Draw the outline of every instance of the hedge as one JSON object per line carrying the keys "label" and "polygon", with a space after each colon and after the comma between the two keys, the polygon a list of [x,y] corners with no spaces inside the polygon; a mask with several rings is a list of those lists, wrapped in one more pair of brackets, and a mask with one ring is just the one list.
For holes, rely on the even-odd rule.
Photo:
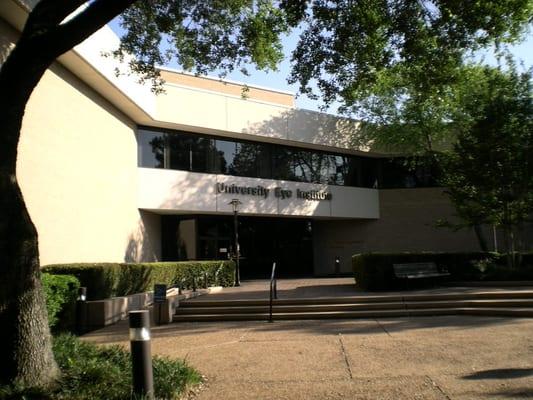
{"label": "hedge", "polygon": [[400,263],[435,262],[439,270],[445,270],[451,273],[451,279],[456,280],[479,280],[481,276],[479,271],[473,262],[485,259],[491,255],[483,252],[447,253],[428,252],[412,253],[406,252],[404,253],[371,253],[357,254],[352,257],[352,266],[357,286],[365,290],[386,290],[397,289],[403,287],[403,282],[395,277],[393,269],[393,264]]}
{"label": "hedge", "polygon": [[353,272],[357,286],[365,290],[387,290],[403,288],[405,283],[394,276],[393,264],[402,263],[435,262],[440,271],[447,271],[451,274],[448,279],[455,281],[475,281],[484,280],[489,281],[512,280],[533,280],[533,253],[522,253],[522,268],[510,269],[506,266],[506,255],[497,253],[477,252],[444,253],[438,252],[406,252],[404,253],[369,253],[357,254],[352,257]]}
{"label": "hedge", "polygon": [[43,273],[41,277],[45,294],[48,314],[49,326],[54,331],[59,331],[70,330],[74,328],[75,322],[76,302],[78,294],[78,290],[80,283],[76,277],[69,275],[54,275],[47,273]]}
{"label": "hedge", "polygon": [[98,300],[118,296],[123,296],[152,290],[154,284],[159,283],[170,285],[180,285],[186,288],[192,288],[194,279],[195,284],[200,288],[204,283],[204,275],[207,274],[209,285],[231,286],[234,284],[235,268],[234,262],[230,260],[216,261],[163,262],[145,263],[92,263],[58,264],[45,266],[42,271],[60,275],[73,275],[78,279],[81,285],[87,287],[88,300]]}

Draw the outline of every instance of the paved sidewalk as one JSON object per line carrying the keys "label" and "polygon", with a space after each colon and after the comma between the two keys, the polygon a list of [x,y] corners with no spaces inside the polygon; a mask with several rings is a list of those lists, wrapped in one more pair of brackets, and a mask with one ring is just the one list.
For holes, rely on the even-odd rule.
{"label": "paved sidewalk", "polygon": [[[268,399],[314,399],[318,400],[335,399],[518,399],[533,398],[533,319],[451,316],[366,320],[286,321],[270,324],[266,322],[182,323],[153,328],[153,352],[185,359],[207,377],[207,385],[198,395],[197,400]],[[119,343],[127,345],[127,324],[123,322],[86,335],[86,339],[100,344]]]}

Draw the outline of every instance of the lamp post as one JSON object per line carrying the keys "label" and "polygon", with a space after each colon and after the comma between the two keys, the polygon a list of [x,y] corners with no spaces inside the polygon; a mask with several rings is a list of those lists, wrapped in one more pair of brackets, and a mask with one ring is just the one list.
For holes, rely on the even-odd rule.
{"label": "lamp post", "polygon": [[234,243],[235,255],[236,267],[235,286],[240,286],[240,252],[238,234],[238,206],[243,203],[237,199],[232,199],[232,201],[228,204],[233,206],[234,222]]}

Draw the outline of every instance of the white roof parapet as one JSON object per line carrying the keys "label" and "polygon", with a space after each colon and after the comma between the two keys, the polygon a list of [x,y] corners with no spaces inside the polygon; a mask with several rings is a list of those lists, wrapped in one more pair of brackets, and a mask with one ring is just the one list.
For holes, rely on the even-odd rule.
{"label": "white roof parapet", "polygon": [[[119,47],[120,40],[110,27],[106,26],[96,32],[83,42],[73,49],[76,54],[89,64],[104,78],[124,94],[127,98],[141,109],[152,118],[155,114],[156,110],[156,103],[155,94],[151,91],[151,86],[139,83],[139,76],[134,74],[129,71],[128,60],[121,62],[109,54]],[[121,74],[117,76],[117,71]]]}
{"label": "white roof parapet", "polygon": [[165,66],[157,66],[158,69],[169,72],[186,75],[221,82],[245,87],[254,88],[267,91],[274,92],[282,94],[290,95],[294,97],[296,94],[295,92],[284,90],[253,84],[233,80],[209,75],[197,75],[194,73],[186,71]]}

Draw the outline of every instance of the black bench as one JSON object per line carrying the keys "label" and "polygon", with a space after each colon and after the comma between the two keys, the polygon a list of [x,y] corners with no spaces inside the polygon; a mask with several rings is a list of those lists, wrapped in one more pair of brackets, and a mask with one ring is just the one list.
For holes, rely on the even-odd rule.
{"label": "black bench", "polygon": [[437,265],[433,262],[421,262],[419,263],[413,263],[393,264],[394,273],[397,278],[408,279],[434,278],[448,276],[451,274],[448,272],[443,272],[439,271]]}

